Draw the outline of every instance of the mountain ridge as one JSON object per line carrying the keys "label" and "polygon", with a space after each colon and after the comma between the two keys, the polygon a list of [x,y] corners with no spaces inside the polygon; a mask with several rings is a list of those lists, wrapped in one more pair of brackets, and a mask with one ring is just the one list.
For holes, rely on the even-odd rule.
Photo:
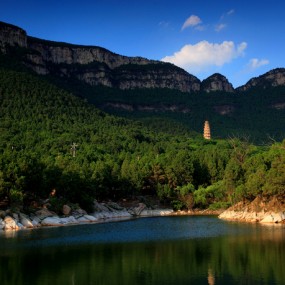
{"label": "mountain ridge", "polygon": [[142,57],[130,57],[117,54],[102,47],[94,46],[78,45],[67,43],[50,41],[28,36],[25,30],[11,24],[0,22],[0,51],[6,55],[13,47],[18,47],[26,49],[26,53],[23,59],[24,64],[37,73],[43,75],[51,74],[65,78],[75,78],[93,86],[103,86],[122,89],[123,90],[141,88],[164,88],[175,89],[180,91],[193,93],[201,91],[206,92],[218,91],[227,92],[243,92],[255,87],[264,88],[271,86],[285,86],[285,68],[280,68],[274,69],[258,77],[252,78],[245,84],[235,89],[225,76],[220,74],[216,73],[201,81],[197,77],[170,63],[147,59]]}

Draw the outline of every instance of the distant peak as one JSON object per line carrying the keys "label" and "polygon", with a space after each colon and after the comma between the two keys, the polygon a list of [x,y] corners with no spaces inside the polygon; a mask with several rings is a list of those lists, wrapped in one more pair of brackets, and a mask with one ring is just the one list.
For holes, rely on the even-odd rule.
{"label": "distant peak", "polygon": [[215,73],[202,81],[201,86],[201,90],[208,92],[214,91],[233,92],[234,92],[234,89],[232,85],[228,80],[226,77],[221,74],[217,73]]}

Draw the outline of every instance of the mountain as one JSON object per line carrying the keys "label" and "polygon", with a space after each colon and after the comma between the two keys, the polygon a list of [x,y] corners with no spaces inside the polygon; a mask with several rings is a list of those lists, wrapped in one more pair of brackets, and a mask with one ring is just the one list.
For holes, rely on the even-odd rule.
{"label": "mountain", "polygon": [[276,68],[258,77],[253,78],[249,80],[246,84],[236,89],[239,91],[247,91],[253,88],[259,88],[263,89],[273,87],[281,86],[285,86],[285,68]]}
{"label": "mountain", "polygon": [[139,57],[129,57],[116,54],[101,47],[91,46],[82,46],[59,42],[54,42],[31,37],[21,28],[0,21],[0,65],[30,73],[35,73],[61,88],[83,99],[108,113],[137,120],[156,130],[162,130],[172,134],[197,132],[201,134],[205,119],[210,121],[212,136],[216,138],[223,138],[231,136],[250,136],[254,142],[264,142],[270,137],[280,141],[284,138],[285,130],[285,68],[274,69],[259,77],[251,79],[245,85],[235,89],[224,75],[216,73],[202,81],[182,69],[171,64]]}
{"label": "mountain", "polygon": [[264,80],[272,86],[276,86],[285,85],[285,73],[284,69],[278,69],[266,75],[251,80],[245,85],[235,90],[232,85],[225,76],[216,73],[201,82],[198,78],[188,73],[184,70],[172,64],[140,57],[130,57],[119,55],[101,47],[93,46],[84,46],[76,45],[60,42],[56,42],[39,39],[27,35],[26,31],[16,26],[2,22],[0,22],[0,51],[5,54],[11,54],[15,53],[15,48],[21,47],[21,61],[28,67],[37,73],[43,75],[51,75],[71,79],[76,79],[84,82],[92,86],[103,86],[125,90],[127,89],[146,88],[165,88],[178,90],[182,92],[192,92],[207,91],[205,92],[218,91],[232,92],[239,91],[245,91],[252,87],[260,85]]}
{"label": "mountain", "polygon": [[[0,51],[0,207],[5,201],[16,211],[23,208],[28,214],[44,206],[62,215],[63,205],[69,205],[74,211],[80,207],[92,213],[94,199],[109,200],[156,194],[162,202],[169,203],[176,209],[213,206],[213,209],[225,207],[234,201],[255,197],[263,193],[267,195],[284,195],[284,143],[276,143],[271,147],[250,145],[249,140],[238,140],[236,136],[251,135],[255,141],[262,142],[267,138],[283,140],[285,132],[285,90],[282,79],[283,70],[270,72],[253,86],[241,91],[233,90],[231,85],[223,75],[215,74],[201,83],[195,79],[200,85],[185,83],[184,79],[180,82],[177,74],[190,75],[175,66],[139,58],[129,58],[120,56],[98,47],[84,47],[44,41],[26,36],[25,30],[1,22]],[[210,122],[212,140],[203,140],[202,131],[206,119]],[[191,91],[185,92],[179,88],[184,85]],[[171,88],[173,81],[182,84]],[[118,115],[134,119],[130,120],[113,115]],[[122,81],[129,83],[123,89]],[[92,79],[86,82],[88,73]],[[231,136],[228,140],[217,139]],[[100,73],[101,77],[91,77]],[[102,112],[98,107],[110,113]],[[156,72],[163,69],[163,73]],[[56,195],[50,196],[55,191]]]}
{"label": "mountain", "polygon": [[206,79],[202,81],[201,86],[201,90],[206,92],[217,91],[234,92],[234,89],[231,83],[230,84],[226,77],[220,74],[216,73]]}
{"label": "mountain", "polygon": [[93,86],[102,86],[113,87],[121,89],[148,88],[164,88],[177,89],[184,92],[200,91],[200,81],[194,76],[187,73],[186,71],[171,64],[153,60],[149,60],[141,57],[130,57],[118,55],[103,48],[94,46],[82,46],[43,40],[27,36],[26,32],[22,29],[12,25],[0,22],[0,48],[3,53],[8,54],[11,52],[11,47],[20,47],[26,50],[22,60],[27,66],[39,74],[46,75],[51,74],[62,77],[78,79]]}

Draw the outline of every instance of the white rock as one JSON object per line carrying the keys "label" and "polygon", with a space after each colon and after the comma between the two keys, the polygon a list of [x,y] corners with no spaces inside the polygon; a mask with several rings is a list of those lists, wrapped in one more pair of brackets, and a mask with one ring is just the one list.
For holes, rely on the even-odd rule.
{"label": "white rock", "polygon": [[76,221],[75,217],[71,216],[68,216],[70,217],[60,218],[62,224],[72,224],[77,223],[77,219]]}
{"label": "white rock", "polygon": [[171,209],[157,209],[153,210],[145,209],[141,212],[140,216],[162,216],[169,215],[173,213],[173,210]]}
{"label": "white rock", "polygon": [[4,221],[0,218],[0,230],[3,230],[5,226],[5,225]]}
{"label": "white rock", "polygon": [[111,219],[116,217],[113,212],[105,212],[101,213],[103,214],[105,219]]}
{"label": "white rock", "polygon": [[92,214],[95,218],[100,219],[104,219],[105,218],[104,214],[99,212],[96,212]]}
{"label": "white rock", "polygon": [[35,215],[32,219],[32,221],[31,221],[34,227],[39,227],[42,225],[40,224],[41,220],[36,216]]}
{"label": "white rock", "polygon": [[20,216],[20,222],[24,227],[29,228],[33,228],[34,226],[31,221],[31,220],[26,217],[27,216],[21,215]]}
{"label": "white rock", "polygon": [[17,222],[17,225],[19,229],[24,229],[25,228],[24,225],[19,222]]}
{"label": "white rock", "polygon": [[77,219],[78,222],[94,222],[98,220],[98,219],[97,217],[86,214],[86,215],[83,216],[78,218]]}
{"label": "white rock", "polygon": [[259,222],[264,223],[274,223],[274,219],[272,215],[270,214],[269,214],[265,215],[265,217]]}
{"label": "white rock", "polygon": [[84,215],[84,217],[93,222],[99,220],[97,218],[91,215]]}
{"label": "white rock", "polygon": [[138,203],[140,204],[136,207],[135,207],[128,209],[129,213],[134,216],[139,216],[141,213],[146,207],[146,205],[142,203]]}
{"label": "white rock", "polygon": [[80,216],[82,217],[77,218],[77,222],[89,222],[91,221],[84,216]]}
{"label": "white rock", "polygon": [[10,216],[6,216],[4,220],[5,224],[5,225],[4,229],[7,230],[17,230],[20,228],[17,225],[16,221],[11,217]]}
{"label": "white rock", "polygon": [[61,221],[59,217],[47,217],[41,221],[41,225],[44,226],[55,226],[62,225]]}
{"label": "white rock", "polygon": [[265,217],[259,222],[264,223],[278,223],[284,220],[285,218],[285,214],[281,212],[279,213],[272,213],[265,215]]}
{"label": "white rock", "polygon": [[131,217],[132,215],[125,209],[121,211],[118,211],[117,213],[117,217]]}
{"label": "white rock", "polygon": [[40,227],[41,226],[40,222],[36,221],[37,220],[32,220],[33,227]]}

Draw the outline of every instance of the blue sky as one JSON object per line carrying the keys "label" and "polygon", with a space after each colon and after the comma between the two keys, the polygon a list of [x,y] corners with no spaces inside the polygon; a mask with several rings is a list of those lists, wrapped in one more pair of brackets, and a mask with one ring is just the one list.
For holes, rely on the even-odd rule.
{"label": "blue sky", "polygon": [[285,0],[262,0],[258,1],[246,0],[194,0],[106,0],[83,0],[79,1],[69,0],[0,0],[0,20],[19,26],[27,31],[28,35],[45,39],[72,43],[77,44],[101,46],[121,55],[132,56],[140,56],[152,59],[172,62],[202,80],[216,72],[223,74],[236,87],[244,84],[251,78],[262,74],[274,68],[285,67],[285,42],[284,38],[285,18],[284,14],[285,8]]}

